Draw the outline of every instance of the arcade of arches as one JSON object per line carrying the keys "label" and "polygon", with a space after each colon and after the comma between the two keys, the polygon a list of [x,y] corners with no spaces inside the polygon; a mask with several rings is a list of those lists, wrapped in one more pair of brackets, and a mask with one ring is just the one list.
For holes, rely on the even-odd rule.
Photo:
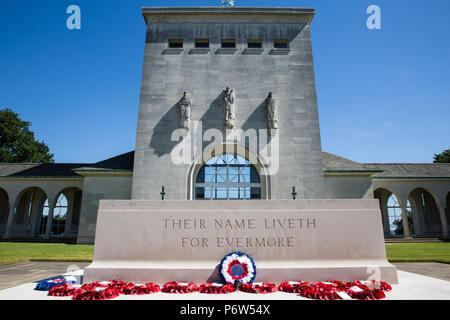
{"label": "arcade of arches", "polygon": [[450,193],[449,191],[444,202],[442,201],[430,191],[424,188],[419,187],[412,190],[405,196],[401,197],[394,191],[383,188],[377,188],[374,192],[374,198],[379,200],[382,217],[383,227],[385,238],[403,237],[407,238],[411,237],[424,238],[447,238],[448,234],[450,218]]}
{"label": "arcade of arches", "polygon": [[16,199],[10,201],[8,194],[5,190],[0,188],[0,233],[5,238],[48,238],[52,237],[71,238],[76,238],[78,233],[78,228],[81,210],[82,191],[78,188],[74,187],[65,188],[58,193],[54,199],[49,199],[46,192],[41,187],[28,187],[20,192]]}

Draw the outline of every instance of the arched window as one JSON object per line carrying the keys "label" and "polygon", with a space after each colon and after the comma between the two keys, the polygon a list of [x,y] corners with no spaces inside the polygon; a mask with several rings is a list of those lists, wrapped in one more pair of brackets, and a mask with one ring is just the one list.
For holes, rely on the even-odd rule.
{"label": "arched window", "polygon": [[261,199],[261,185],[260,178],[254,166],[250,164],[248,160],[235,154],[223,154],[209,159],[202,167],[197,176],[195,186],[195,199],[226,200],[234,200],[257,199]]}
{"label": "arched window", "polygon": [[[56,203],[53,214],[53,220],[51,230],[51,235],[60,235],[64,233],[68,207],[68,203],[67,199],[63,193],[61,193]],[[43,235],[46,233],[46,228],[48,217],[49,211],[48,198],[44,204],[41,221],[40,228],[40,234]]]}
{"label": "arched window", "polygon": [[[399,204],[397,199],[393,193],[388,200],[387,205],[389,224],[391,235],[395,236],[399,236],[404,234],[403,226],[402,221],[402,215],[401,208]],[[411,205],[408,199],[406,206],[406,214],[408,218],[408,222],[410,234],[413,235],[414,233],[412,221]]]}

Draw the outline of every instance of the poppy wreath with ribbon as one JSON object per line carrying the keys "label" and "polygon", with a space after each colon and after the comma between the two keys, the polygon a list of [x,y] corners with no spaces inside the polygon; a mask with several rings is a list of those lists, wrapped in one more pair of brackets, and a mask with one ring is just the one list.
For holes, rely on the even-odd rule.
{"label": "poppy wreath with ribbon", "polygon": [[347,282],[337,281],[317,282],[317,283],[297,281],[285,281],[280,284],[278,288],[281,292],[296,293],[307,298],[321,300],[335,300],[342,299],[339,293],[344,292],[352,299],[365,300],[376,300],[385,298],[385,291],[389,291],[393,288],[385,282],[369,281],[359,281]]}
{"label": "poppy wreath with ribbon", "polygon": [[355,287],[351,287],[345,291],[351,298],[361,300],[377,300],[382,299],[386,297],[384,291],[380,289],[374,289]]}
{"label": "poppy wreath with ribbon", "polygon": [[345,291],[351,298],[361,300],[377,300],[382,299],[386,297],[384,291],[380,288],[370,287],[366,285],[362,284],[358,284],[360,285],[355,285],[348,288]]}
{"label": "poppy wreath with ribbon", "polygon": [[115,281],[110,281],[110,284],[109,282],[108,286],[116,289],[122,294],[129,287],[129,283],[128,282],[113,280]]}
{"label": "poppy wreath with ribbon", "polygon": [[184,283],[175,281],[165,283],[161,291],[165,293],[190,293],[198,291],[198,287],[193,283],[192,282],[188,283]]}
{"label": "poppy wreath with ribbon", "polygon": [[235,292],[236,290],[235,286],[229,283],[224,285],[222,284],[212,283],[208,283],[206,284],[202,284],[198,289],[199,293],[212,294],[226,294]]}
{"label": "poppy wreath with ribbon", "polygon": [[278,290],[282,292],[290,293],[294,293],[299,294],[302,289],[303,288],[311,285],[312,284],[308,282],[296,281],[284,281],[279,285]]}
{"label": "poppy wreath with ribbon", "polygon": [[113,283],[109,281],[97,282],[99,281],[93,281],[95,282],[84,284],[73,293],[72,298],[76,300],[104,300],[114,298],[120,295],[120,291],[115,288],[109,286]]}
{"label": "poppy wreath with ribbon", "polygon": [[241,252],[231,252],[224,257],[221,261],[219,266],[220,270],[220,276],[223,282],[230,283],[235,285],[244,284],[251,284],[254,280],[256,276],[256,267],[254,262],[252,258],[248,255]]}
{"label": "poppy wreath with ribbon", "polygon": [[348,282],[344,285],[346,285],[345,291],[351,298],[361,300],[377,300],[382,299],[386,297],[385,292],[388,292],[392,290],[392,287],[388,283],[381,281],[374,281],[376,280],[369,281],[363,281],[355,280],[357,281]]}
{"label": "poppy wreath with ribbon", "polygon": [[65,284],[52,287],[48,292],[48,296],[57,296],[61,297],[72,296],[80,290],[82,286],[77,284],[69,284],[65,283]]}
{"label": "poppy wreath with ribbon", "polygon": [[111,287],[102,287],[98,286],[100,287],[94,287],[89,290],[84,289],[80,289],[76,291],[74,295],[72,296],[74,300],[105,300],[115,298],[119,296],[120,294],[119,290],[116,289]]}
{"label": "poppy wreath with ribbon", "polygon": [[353,286],[359,286],[357,287],[363,286],[367,287],[370,289],[380,289],[384,291],[385,292],[389,292],[393,289],[392,288],[388,283],[381,281],[374,281],[376,280],[368,281],[361,281],[357,280],[355,281],[350,282],[352,283],[348,283],[348,287]]}
{"label": "poppy wreath with ribbon", "polygon": [[239,290],[243,292],[249,293],[260,294],[272,293],[278,291],[278,289],[276,285],[272,283],[268,283],[264,282],[262,283],[244,284],[239,287]]}
{"label": "poppy wreath with ribbon", "polygon": [[139,295],[150,294],[155,293],[161,291],[160,287],[157,284],[153,283],[137,284],[129,283],[127,286],[123,287],[121,293],[125,295]]}
{"label": "poppy wreath with ribbon", "polygon": [[314,284],[305,282],[300,285],[300,290],[299,294],[304,297],[312,299],[321,300],[338,300],[342,298],[336,292],[340,290],[339,285],[333,282],[318,282]]}

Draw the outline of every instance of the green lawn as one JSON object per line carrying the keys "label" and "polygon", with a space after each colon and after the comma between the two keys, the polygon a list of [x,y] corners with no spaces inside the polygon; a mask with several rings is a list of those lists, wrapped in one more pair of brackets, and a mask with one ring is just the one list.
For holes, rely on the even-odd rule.
{"label": "green lawn", "polygon": [[92,261],[94,245],[74,245],[64,244],[42,243],[24,243],[4,242],[0,242],[0,265],[3,265],[27,261],[68,261]]}
{"label": "green lawn", "polygon": [[[36,243],[20,243],[0,242],[0,265],[29,261],[92,261],[94,245],[78,245],[58,244]],[[435,262],[450,263],[450,242],[443,242],[441,243],[406,243],[386,244],[386,249],[388,260],[392,262]]]}
{"label": "green lawn", "polygon": [[388,260],[391,262],[433,262],[450,263],[450,242],[441,242],[437,243],[406,243],[390,244],[386,244],[386,249]]}

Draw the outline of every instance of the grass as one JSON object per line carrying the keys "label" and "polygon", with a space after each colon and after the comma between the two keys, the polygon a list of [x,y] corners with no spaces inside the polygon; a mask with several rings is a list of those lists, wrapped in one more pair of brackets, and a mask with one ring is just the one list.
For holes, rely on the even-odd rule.
{"label": "grass", "polygon": [[[88,245],[51,244],[47,243],[28,243],[0,242],[0,265],[3,265],[28,261],[71,261],[88,262],[92,261],[94,245]],[[387,257],[390,262],[433,262],[450,263],[450,242],[442,242],[438,243],[404,243],[386,244]]]}
{"label": "grass", "polygon": [[450,242],[440,242],[436,243],[404,243],[386,244],[386,249],[387,257],[390,262],[437,262],[446,263],[450,264]]}
{"label": "grass", "polygon": [[94,245],[77,245],[46,243],[32,243],[0,242],[0,265],[3,265],[28,261],[76,261],[81,262],[85,261],[87,262],[92,261]]}

